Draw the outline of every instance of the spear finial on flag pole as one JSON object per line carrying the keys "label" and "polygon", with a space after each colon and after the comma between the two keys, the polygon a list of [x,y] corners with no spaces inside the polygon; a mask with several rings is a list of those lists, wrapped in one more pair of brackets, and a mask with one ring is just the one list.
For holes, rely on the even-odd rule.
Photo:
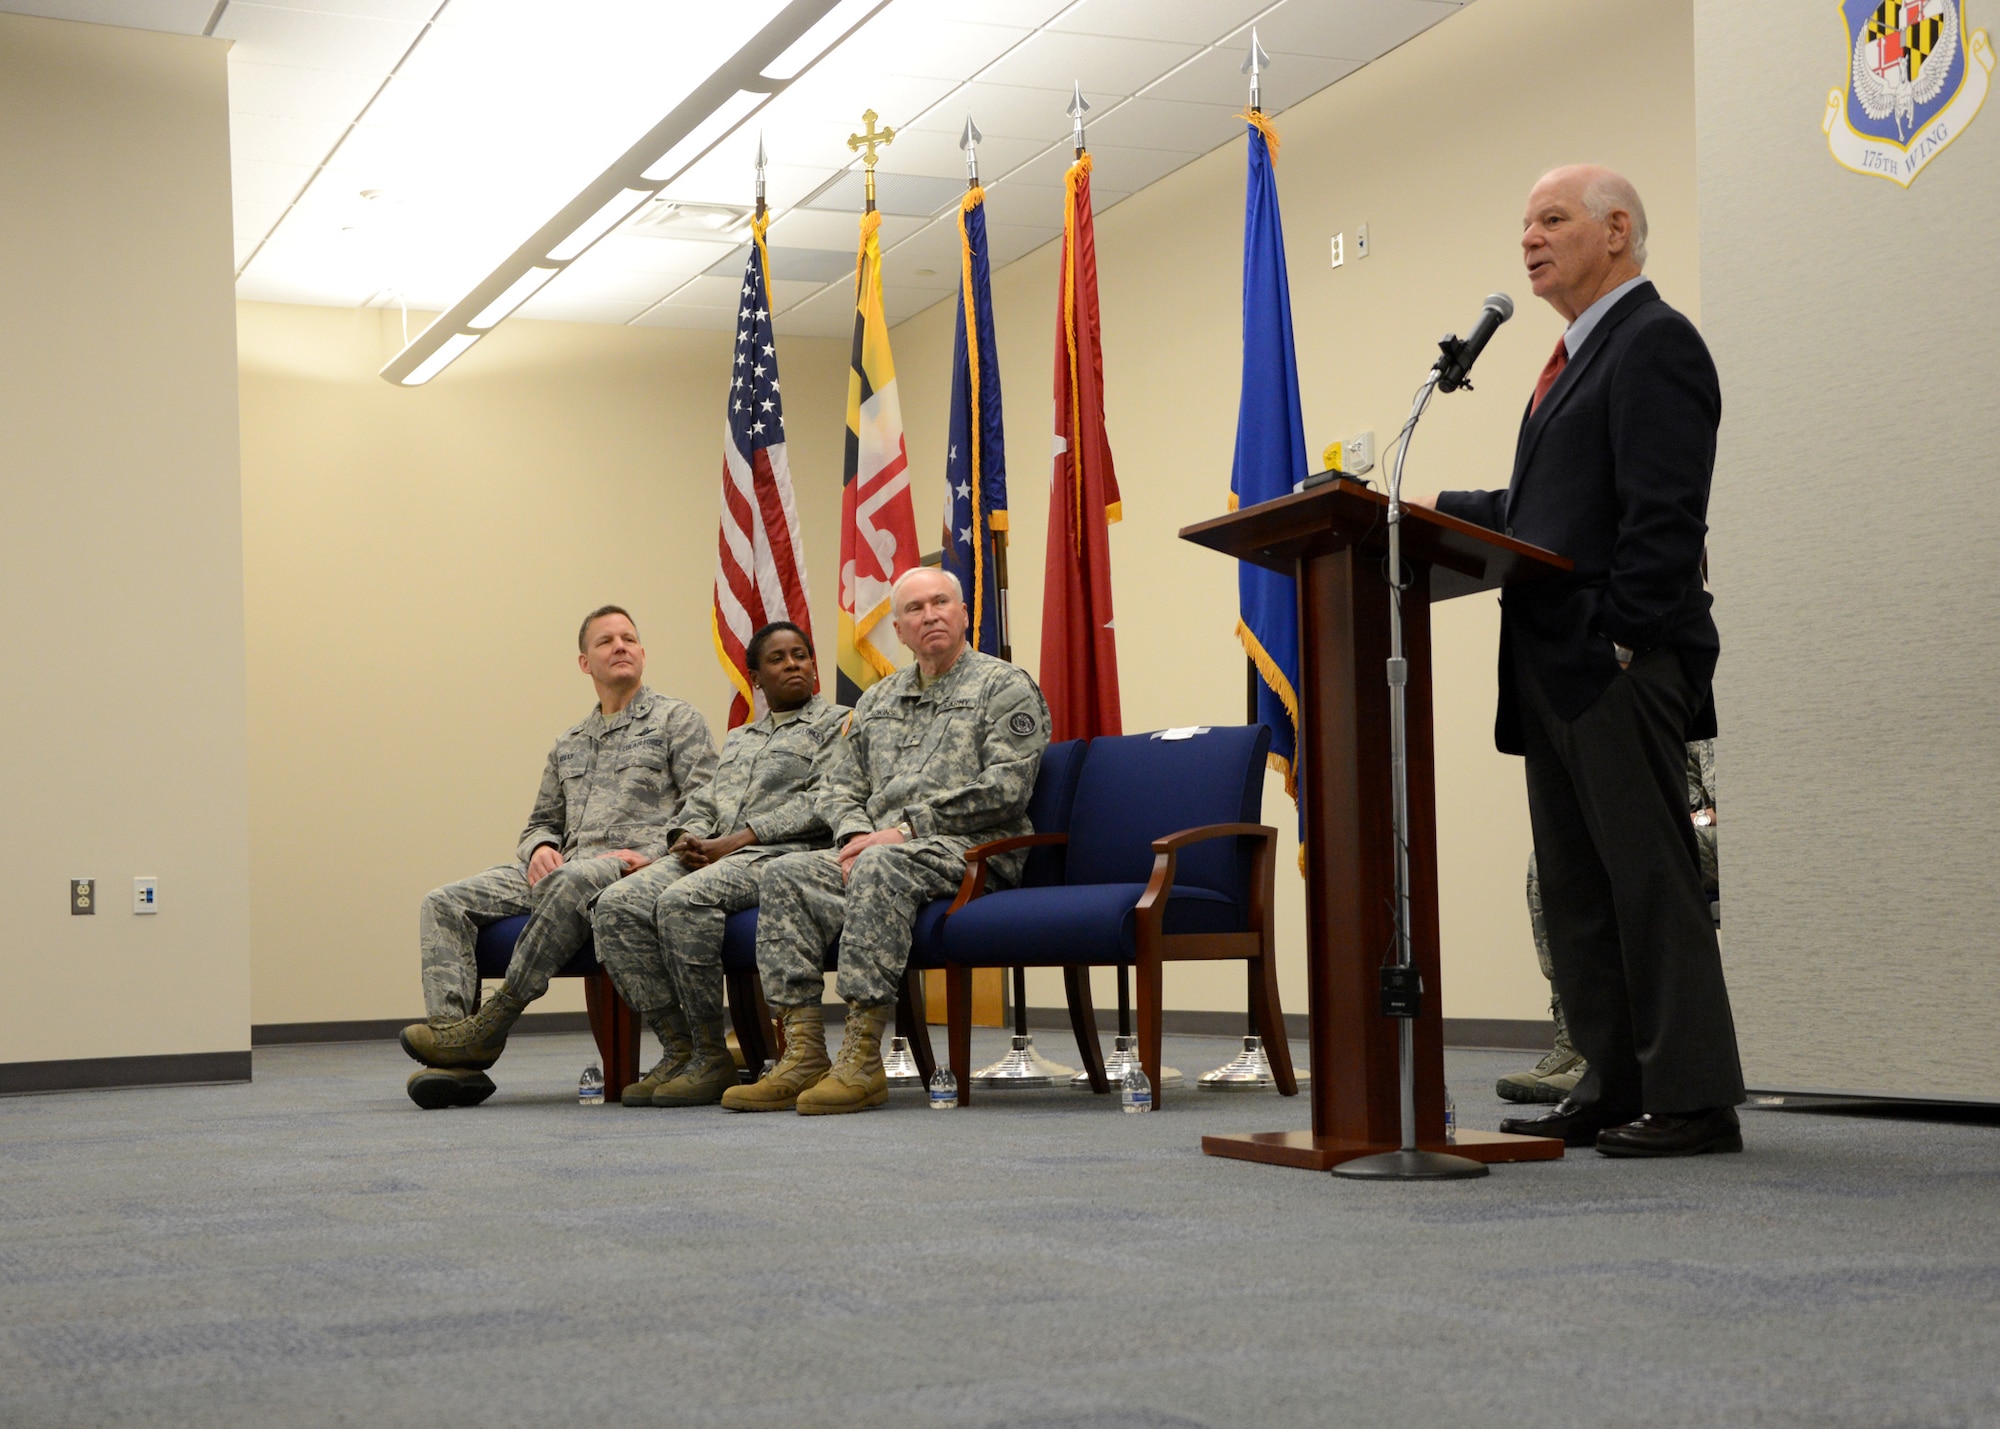
{"label": "spear finial on flag pole", "polygon": [[850,150],[862,152],[865,169],[865,213],[876,212],[876,192],[875,167],[878,160],[877,149],[893,142],[896,132],[888,127],[878,130],[874,127],[879,115],[871,109],[863,112],[864,132],[850,135],[847,143]]}
{"label": "spear finial on flag pole", "polygon": [[1262,69],[1270,64],[1270,56],[1262,48],[1256,29],[1253,25],[1249,52],[1239,71],[1250,76],[1249,105],[1250,112],[1261,112],[1260,78]]}
{"label": "spear finial on flag pole", "polygon": [[766,175],[767,159],[762,136],[760,132],[755,162],[755,218],[761,221],[767,212],[766,195]]}
{"label": "spear finial on flag pole", "polygon": [[1085,152],[1085,126],[1083,116],[1091,107],[1081,94],[1080,82],[1073,82],[1073,97],[1072,102],[1065,112],[1073,121],[1073,142],[1076,157],[1081,158]]}
{"label": "spear finial on flag pole", "polygon": [[979,187],[977,159],[977,147],[983,137],[968,113],[958,146],[965,152],[968,188]]}

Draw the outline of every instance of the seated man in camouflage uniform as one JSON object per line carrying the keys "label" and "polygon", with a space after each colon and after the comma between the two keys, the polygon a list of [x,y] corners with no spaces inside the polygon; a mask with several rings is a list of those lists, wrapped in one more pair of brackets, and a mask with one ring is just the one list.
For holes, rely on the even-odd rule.
{"label": "seated man in camouflage uniform", "polygon": [[[1532,852],[1527,872],[1527,899],[1540,970],[1551,983],[1550,1009],[1555,1031],[1553,1048],[1534,1068],[1500,1077],[1496,1086],[1497,1096],[1512,1102],[1554,1104],[1569,1096],[1589,1065],[1572,1045],[1561,1001],[1554,991],[1551,954],[1542,918],[1540,880]],[[1716,820],[1714,740],[1699,740],[1688,744],[1689,805],[1700,858],[1703,884],[1711,903],[1718,897],[1718,846]]]}
{"label": "seated man in camouflage uniform", "polygon": [[601,893],[593,914],[597,953],[625,999],[660,1038],[664,1054],[658,1066],[623,1091],[624,1105],[673,1107],[714,1104],[739,1078],[725,1040],[722,950],[727,915],[758,903],[757,869],[771,857],[828,846],[829,833],[813,802],[816,771],[848,711],[819,697],[811,642],[798,626],[785,621],[765,626],[752,637],[746,652],[751,680],[763,696],[770,713],[729,733],[714,780],[689,798],[676,819],[671,854]]}
{"label": "seated man in camouflage uniform", "polygon": [[[796,1110],[807,1115],[858,1111],[886,1103],[888,1090],[879,1048],[910,952],[914,918],[927,901],[954,893],[963,877],[965,850],[983,842],[1033,832],[1026,810],[1049,734],[1049,711],[1034,681],[1020,668],[966,647],[968,614],[958,580],[947,572],[919,567],[897,580],[891,598],[896,631],[917,659],[864,692],[840,737],[833,741],[821,778],[818,805],[838,850],[788,854],[762,868],[757,959],[767,999],[784,1019],[786,1054],[761,1081],[725,1091],[721,1105],[736,1111]],[[822,1015],[824,949],[840,938],[839,991],[849,1005],[840,1060],[829,1065]],[[991,872],[1005,884],[1019,877],[1024,850],[992,859]]]}
{"label": "seated man in camouflage uniform", "polygon": [[[421,907],[420,940],[427,1021],[404,1028],[400,1043],[423,1067],[407,1084],[411,1099],[427,1109],[480,1103],[494,1090],[485,1070],[499,1058],[512,1024],[590,937],[590,905],[600,891],[667,852],[669,831],[684,800],[713,776],[717,756],[706,724],[691,706],[642,685],[645,653],[628,613],[607,605],[587,615],[579,632],[579,667],[592,679],[599,701],[587,719],[558,738],[549,756],[530,821],[518,844],[518,859],[428,893]],[[501,986],[475,1011],[479,980],[473,949],[480,927],[517,914],[529,914]]]}

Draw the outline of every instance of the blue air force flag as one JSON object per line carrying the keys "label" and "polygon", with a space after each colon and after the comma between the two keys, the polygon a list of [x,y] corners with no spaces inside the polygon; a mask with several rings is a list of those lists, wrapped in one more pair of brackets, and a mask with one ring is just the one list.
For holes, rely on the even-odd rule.
{"label": "blue air force flag", "polygon": [[1000,658],[1011,658],[1005,606],[1005,553],[1008,510],[1001,395],[990,295],[990,273],[982,188],[973,187],[962,201],[960,220],[962,264],[953,366],[942,565],[958,577],[965,591],[970,621],[967,640],[974,648]]}
{"label": "blue air force flag", "polygon": [[[1283,240],[1268,121],[1255,112],[1250,117],[1243,279],[1243,363],[1238,425],[1231,485],[1231,509],[1247,507],[1295,492],[1308,474]],[[1285,777],[1287,791],[1296,799],[1299,653],[1296,583],[1292,578],[1243,562],[1239,564],[1240,617],[1236,632],[1258,673],[1258,714],[1273,732],[1269,760]]]}

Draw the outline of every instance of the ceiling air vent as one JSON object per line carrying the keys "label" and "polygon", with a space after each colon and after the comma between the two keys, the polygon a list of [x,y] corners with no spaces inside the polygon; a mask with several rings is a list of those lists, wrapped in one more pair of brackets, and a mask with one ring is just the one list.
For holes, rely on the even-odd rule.
{"label": "ceiling air vent", "polygon": [[[877,171],[877,210],[892,215],[929,218],[960,202],[967,188],[963,179],[911,175]],[[808,209],[860,213],[865,203],[865,176],[858,170],[846,171],[808,197],[800,206]]]}

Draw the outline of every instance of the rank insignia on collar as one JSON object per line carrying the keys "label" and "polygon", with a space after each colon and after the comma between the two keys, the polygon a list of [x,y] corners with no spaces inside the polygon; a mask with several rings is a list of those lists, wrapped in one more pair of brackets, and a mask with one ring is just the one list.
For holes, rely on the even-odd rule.
{"label": "rank insignia on collar", "polygon": [[1996,58],[1987,31],[1967,28],[1963,0],[1840,0],[1849,61],[1846,87],[1830,91],[1821,123],[1835,160],[1852,171],[1883,177],[1907,188],[1924,167],[1961,133],[1982,106]]}

